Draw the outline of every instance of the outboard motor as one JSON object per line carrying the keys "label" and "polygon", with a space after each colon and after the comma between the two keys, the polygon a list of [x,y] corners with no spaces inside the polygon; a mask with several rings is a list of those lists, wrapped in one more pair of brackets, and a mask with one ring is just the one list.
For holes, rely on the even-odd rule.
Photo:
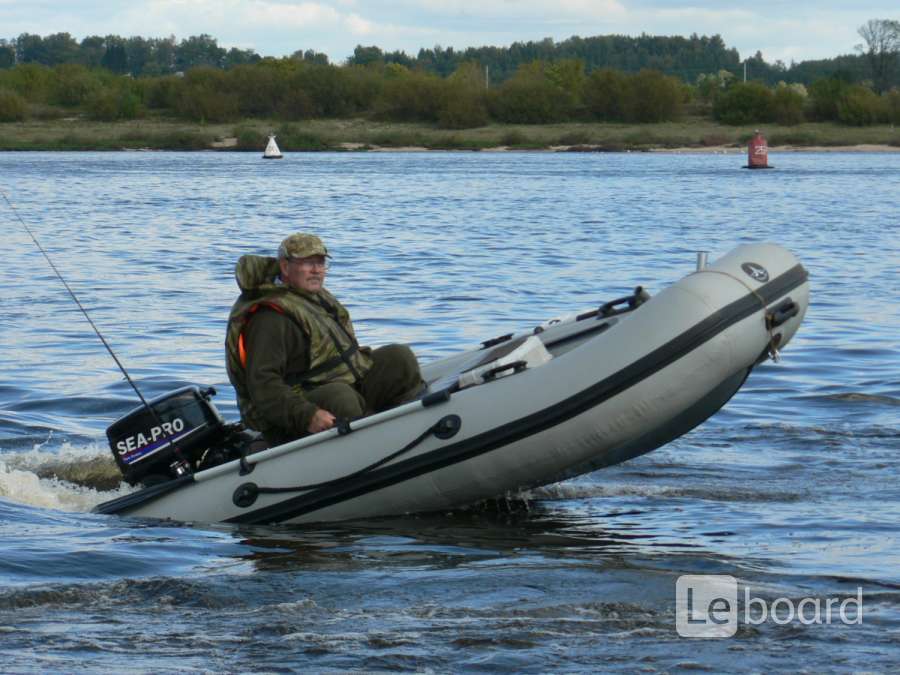
{"label": "outboard motor", "polygon": [[216,391],[212,388],[202,390],[196,386],[187,386],[153,399],[148,405],[136,408],[110,426],[106,432],[113,455],[126,481],[133,486],[139,483],[152,484],[171,479],[195,469],[209,450],[221,454],[221,450],[240,429],[240,425],[227,425],[211,401]]}

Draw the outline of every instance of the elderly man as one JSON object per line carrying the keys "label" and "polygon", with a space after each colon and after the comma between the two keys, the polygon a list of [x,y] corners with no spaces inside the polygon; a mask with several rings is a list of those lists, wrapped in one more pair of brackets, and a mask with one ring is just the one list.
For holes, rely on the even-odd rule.
{"label": "elderly man", "polygon": [[324,288],[329,253],[319,237],[301,232],[284,239],[275,258],[250,255],[241,256],[234,271],[241,293],[230,313],[226,342],[226,357],[229,377],[236,391],[242,420],[247,427],[260,431],[271,445],[275,445],[333,427],[337,418],[355,418],[392,407],[415,397],[423,385],[416,357],[406,345],[392,344],[373,350],[358,345],[348,311]]}

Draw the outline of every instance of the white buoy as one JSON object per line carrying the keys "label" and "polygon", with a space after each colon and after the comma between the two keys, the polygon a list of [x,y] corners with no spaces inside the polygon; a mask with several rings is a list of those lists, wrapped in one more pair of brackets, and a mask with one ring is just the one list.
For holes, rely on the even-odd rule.
{"label": "white buoy", "polygon": [[275,135],[269,135],[268,142],[263,155],[263,159],[277,159],[284,158],[278,147],[275,141]]}

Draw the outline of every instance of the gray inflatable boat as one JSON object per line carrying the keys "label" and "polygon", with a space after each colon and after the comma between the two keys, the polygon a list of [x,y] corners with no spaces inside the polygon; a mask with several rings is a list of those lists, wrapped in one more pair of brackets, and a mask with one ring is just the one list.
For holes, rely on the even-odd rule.
{"label": "gray inflatable boat", "polygon": [[628,460],[683,435],[720,409],[744,382],[751,370],[787,344],[801,324],[809,302],[808,273],[789,251],[771,244],[741,245],[711,265],[698,261],[697,269],[650,299],[642,290],[591,311],[547,322],[524,332],[495,338],[474,349],[422,366],[429,389],[419,400],[282,445],[255,452],[250,438],[235,424],[226,424],[210,401],[211,392],[193,386],[159,398],[115,423],[108,431],[112,452],[128,481],[143,488],[96,507],[99,513],[191,521],[249,523],[309,523],[450,509],[560,480]]}

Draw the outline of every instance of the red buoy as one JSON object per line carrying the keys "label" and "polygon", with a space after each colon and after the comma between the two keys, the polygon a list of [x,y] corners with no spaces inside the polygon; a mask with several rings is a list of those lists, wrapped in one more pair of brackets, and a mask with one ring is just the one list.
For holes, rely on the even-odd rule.
{"label": "red buoy", "polygon": [[768,148],[766,140],[759,130],[756,130],[754,135],[750,140],[748,144],[748,164],[745,168],[754,169],[762,169],[773,168],[768,163]]}

